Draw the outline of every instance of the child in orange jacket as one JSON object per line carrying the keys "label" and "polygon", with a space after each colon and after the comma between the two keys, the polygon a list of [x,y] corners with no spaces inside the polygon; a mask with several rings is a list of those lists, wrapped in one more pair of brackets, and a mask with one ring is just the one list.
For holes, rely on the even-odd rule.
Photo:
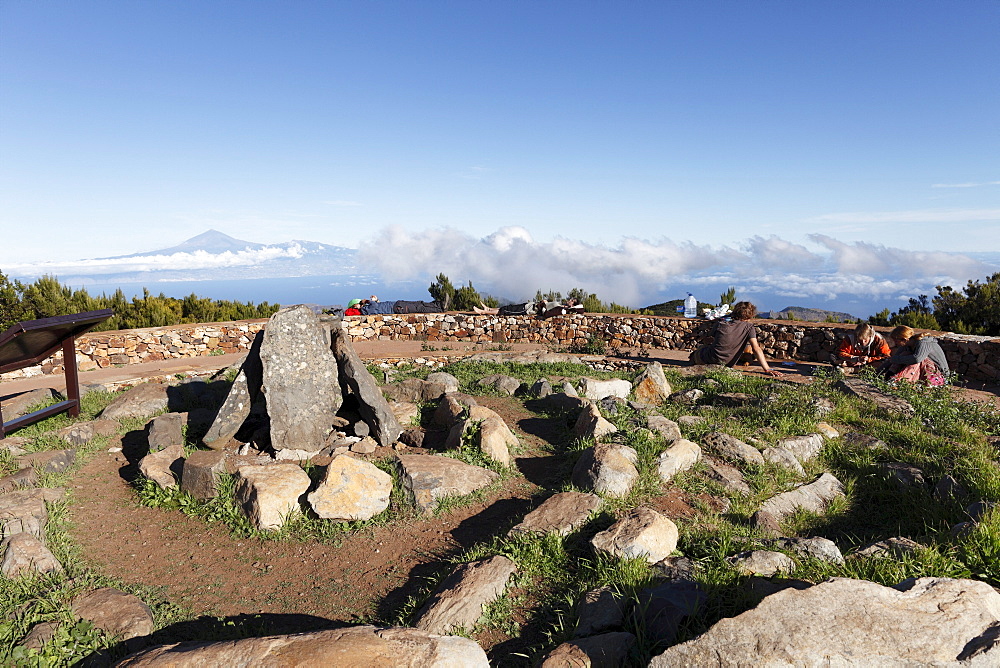
{"label": "child in orange jacket", "polygon": [[868,324],[864,323],[858,325],[853,333],[849,333],[841,342],[837,350],[838,364],[850,368],[858,368],[864,366],[874,366],[890,356],[890,349],[884,337],[878,333]]}

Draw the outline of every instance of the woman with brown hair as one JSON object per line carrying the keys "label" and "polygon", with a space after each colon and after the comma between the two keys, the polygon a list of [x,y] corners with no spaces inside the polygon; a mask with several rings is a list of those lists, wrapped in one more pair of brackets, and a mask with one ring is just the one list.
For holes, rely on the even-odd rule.
{"label": "woman with brown hair", "polygon": [[777,377],[778,373],[769,367],[757,339],[757,333],[754,325],[748,321],[756,316],[756,308],[751,302],[741,301],[732,308],[731,320],[718,321],[711,343],[692,352],[689,359],[696,364],[716,364],[732,367],[739,359],[748,344],[766,374]]}
{"label": "woman with brown hair", "polygon": [[922,382],[934,386],[944,385],[950,369],[946,357],[937,340],[926,333],[916,334],[912,328],[900,325],[891,331],[889,338],[894,344],[894,348],[889,358],[885,360],[880,368],[891,380],[903,380],[913,383]]}

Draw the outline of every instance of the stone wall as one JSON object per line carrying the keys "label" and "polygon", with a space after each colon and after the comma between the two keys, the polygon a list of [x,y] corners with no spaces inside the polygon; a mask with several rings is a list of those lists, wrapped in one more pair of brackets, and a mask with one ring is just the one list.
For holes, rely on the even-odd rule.
{"label": "stone wall", "polygon": [[[509,317],[449,313],[347,317],[343,325],[353,340],[418,340],[432,342],[534,343],[565,349],[586,345],[591,339],[603,339],[609,348],[656,348],[690,350],[702,343],[711,332],[712,324],[699,320],[669,317],[592,314],[538,320],[527,316]],[[176,326],[87,334],[78,339],[78,362],[82,370],[176,358],[234,352],[247,349],[255,334],[265,326],[266,320]],[[822,362],[830,362],[838,341],[850,327],[836,324],[761,320],[755,322],[764,352],[769,358]],[[967,380],[994,382],[1000,380],[1000,339],[944,334],[939,339],[953,369]],[[3,378],[62,372],[61,353],[41,365],[5,374]]]}

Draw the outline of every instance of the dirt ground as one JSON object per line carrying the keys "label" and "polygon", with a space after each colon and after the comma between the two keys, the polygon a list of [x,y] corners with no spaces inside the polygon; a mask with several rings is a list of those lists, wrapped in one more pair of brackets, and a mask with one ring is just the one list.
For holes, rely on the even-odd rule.
{"label": "dirt ground", "polygon": [[[77,473],[69,485],[74,498],[70,506],[71,534],[88,562],[99,571],[131,583],[139,583],[157,588],[163,597],[200,615],[227,617],[258,614],[307,615],[343,622],[389,623],[410,595],[426,585],[427,579],[450,569],[444,561],[469,547],[504,532],[532,508],[532,496],[564,479],[555,459],[544,446],[563,434],[563,428],[528,411],[515,399],[483,398],[481,402],[498,412],[526,446],[516,462],[524,476],[508,480],[482,502],[434,517],[417,518],[348,535],[337,545],[298,540],[268,541],[234,539],[223,524],[212,524],[176,511],[142,507],[126,478],[130,465],[121,453],[100,452]],[[366,358],[441,354],[414,349],[413,342],[381,342],[369,349],[359,344],[359,353]],[[675,519],[692,515],[691,500],[679,493],[659,498],[656,509]],[[686,367],[686,353],[671,351],[647,351],[641,361],[658,360],[666,366]],[[784,381],[808,382],[812,365],[776,366]],[[993,388],[960,390],[963,398],[1000,404],[1000,392]],[[494,633],[478,639],[487,649],[510,640]]]}

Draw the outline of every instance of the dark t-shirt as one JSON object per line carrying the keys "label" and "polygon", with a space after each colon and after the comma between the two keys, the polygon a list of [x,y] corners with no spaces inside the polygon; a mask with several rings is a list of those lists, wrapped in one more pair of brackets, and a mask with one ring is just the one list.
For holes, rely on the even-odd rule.
{"label": "dark t-shirt", "polygon": [[747,321],[720,321],[717,326],[714,335],[714,342],[704,351],[703,356],[706,363],[733,366],[737,361],[752,337],[756,339],[757,335],[754,325]]}

